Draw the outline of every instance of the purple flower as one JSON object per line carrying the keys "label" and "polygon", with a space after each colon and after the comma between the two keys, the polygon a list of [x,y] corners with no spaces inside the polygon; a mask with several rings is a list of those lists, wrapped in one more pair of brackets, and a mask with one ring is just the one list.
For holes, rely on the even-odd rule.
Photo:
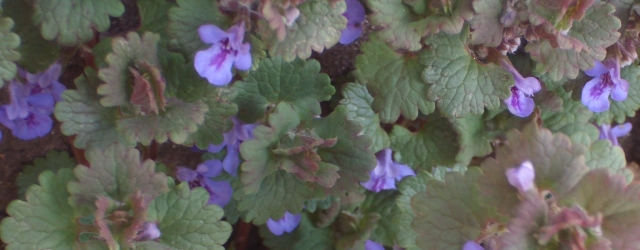
{"label": "purple flower", "polygon": [[289,233],[293,231],[299,224],[301,219],[301,214],[292,215],[287,211],[281,219],[275,221],[270,218],[266,223],[269,229],[273,234],[278,236],[283,234],[285,232]]}
{"label": "purple flower", "polygon": [[240,164],[239,147],[242,142],[249,139],[253,138],[253,129],[257,126],[254,124],[245,124],[241,121],[235,117],[231,117],[234,123],[234,127],[228,132],[224,134],[224,141],[220,144],[216,145],[210,144],[207,150],[212,153],[216,153],[221,151],[225,147],[227,148],[227,152],[222,164],[225,171],[234,176],[237,176],[237,168]]}
{"label": "purple flower", "polygon": [[215,204],[223,207],[230,201],[233,191],[229,182],[223,181],[214,181],[210,179],[217,176],[222,172],[222,163],[218,160],[209,160],[198,165],[195,171],[184,167],[178,167],[176,175],[177,179],[184,182],[184,181],[188,182],[191,189],[198,187],[202,187],[206,189],[210,195],[209,200],[207,204]]}
{"label": "purple flower", "polygon": [[384,246],[376,242],[370,240],[366,240],[365,243],[364,249],[367,250],[384,250]]}
{"label": "purple flower", "polygon": [[506,171],[506,175],[509,183],[518,189],[520,193],[524,193],[528,191],[533,189],[535,185],[534,181],[535,179],[535,171],[531,162],[529,161],[524,161],[519,167],[511,168]]}
{"label": "purple flower", "polygon": [[617,138],[620,137],[627,136],[630,132],[632,128],[632,124],[630,123],[623,123],[625,124],[618,125],[612,128],[610,124],[604,124],[599,128],[600,132],[600,134],[599,139],[603,140],[607,140],[611,141],[612,145],[620,146],[620,145]]}
{"label": "purple flower", "polygon": [[135,239],[137,241],[141,241],[152,240],[156,239],[160,237],[161,233],[156,224],[156,223],[145,222],[140,230],[140,232],[139,230]]}
{"label": "purple flower", "polygon": [[31,74],[24,70],[20,69],[19,68],[18,72],[21,77],[25,78],[27,82],[25,85],[29,95],[43,94],[44,93],[51,94],[56,102],[60,102],[62,92],[66,90],[66,87],[59,82],[58,79],[61,73],[61,63],[53,63],[48,69],[41,73],[35,74]]}
{"label": "purple flower", "polygon": [[346,0],[347,9],[343,14],[344,17],[347,18],[347,27],[343,30],[340,38],[339,43],[344,44],[349,44],[356,40],[361,35],[362,31],[362,23],[365,19],[365,11],[363,5],[357,0]]}
{"label": "purple flower", "polygon": [[392,150],[388,148],[381,151],[376,154],[377,161],[377,165],[370,173],[370,179],[365,183],[360,184],[367,189],[376,192],[380,192],[381,190],[396,189],[395,182],[398,181],[407,176],[415,176],[415,172],[408,166],[397,163],[392,160]]}
{"label": "purple flower", "polygon": [[510,88],[511,94],[505,101],[506,106],[507,105],[510,112],[515,115],[521,117],[526,117],[531,114],[535,106],[533,99],[529,98],[535,93],[538,92],[541,88],[540,82],[534,77],[528,77],[524,78],[513,66],[511,63],[505,60],[501,60],[501,66],[506,70],[510,72],[514,78],[516,85]]}
{"label": "purple flower", "polygon": [[30,106],[27,110],[28,111],[26,116],[21,118],[9,119],[6,110],[12,105],[4,105],[0,107],[0,124],[2,124],[11,130],[14,136],[22,140],[29,140],[46,135],[50,132],[53,122],[50,116],[50,112],[43,109]]}
{"label": "purple flower", "polygon": [[462,249],[463,250],[484,250],[484,248],[482,246],[477,243],[473,241],[467,241],[464,245]]}
{"label": "purple flower", "polygon": [[198,52],[194,59],[194,66],[196,70],[201,76],[206,78],[212,84],[219,86],[223,86],[229,83],[232,78],[231,68],[232,64],[238,69],[242,70],[246,70],[250,69],[252,62],[250,51],[250,44],[242,44],[245,32],[244,21],[229,28],[226,32],[214,25],[202,25],[198,30],[202,41],[208,44],[214,44],[209,49]]}
{"label": "purple flower", "polygon": [[582,94],[581,102],[594,112],[602,112],[610,108],[609,98],[610,93],[613,100],[622,101],[627,99],[629,83],[625,80],[620,78],[620,65],[618,59],[609,59],[603,63],[596,61],[594,68],[585,71],[586,75],[594,77],[594,78],[588,82],[583,89]]}

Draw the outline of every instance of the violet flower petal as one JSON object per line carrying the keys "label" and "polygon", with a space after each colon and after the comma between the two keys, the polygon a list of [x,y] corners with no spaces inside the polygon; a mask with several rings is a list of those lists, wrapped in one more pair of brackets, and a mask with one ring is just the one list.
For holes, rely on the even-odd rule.
{"label": "violet flower petal", "polygon": [[242,44],[238,49],[238,53],[234,61],[234,67],[240,70],[248,70],[251,68],[252,64],[252,58],[250,52],[250,45],[248,44]]}
{"label": "violet flower petal", "polygon": [[222,167],[222,163],[221,161],[216,159],[211,159],[213,160],[208,160],[198,165],[196,169],[196,172],[204,177],[211,178],[211,177],[215,177],[221,174],[223,168]]}
{"label": "violet flower petal", "polygon": [[534,100],[528,97],[514,85],[511,89],[511,96],[504,101],[508,108],[511,113],[519,117],[525,117],[529,116],[532,112],[535,106]]}
{"label": "violet flower petal", "polygon": [[183,182],[187,182],[195,180],[197,178],[198,174],[197,172],[191,169],[184,167],[179,166],[176,171],[176,178],[181,181]]}
{"label": "violet flower petal", "polygon": [[587,83],[583,89],[582,94],[581,100],[583,104],[587,106],[591,111],[596,112],[602,112],[609,109],[610,105],[608,97],[612,90],[611,88],[601,83],[603,76],[599,76],[587,82]]}
{"label": "violet flower petal", "polygon": [[293,215],[287,211],[282,218],[276,220],[270,219],[266,222],[267,226],[272,233],[277,236],[281,235],[285,232],[289,233],[293,231],[299,224],[301,219],[301,214]]}
{"label": "violet flower petal", "polygon": [[351,43],[361,36],[362,32],[362,27],[360,26],[351,25],[349,24],[342,32],[342,34],[339,41],[340,44],[346,45]]}
{"label": "violet flower petal", "polygon": [[197,52],[194,61],[194,66],[197,72],[211,83],[218,86],[223,86],[228,84],[232,78],[231,68],[233,64],[234,60],[233,56],[228,52],[224,51],[219,44],[214,44],[210,49]]}
{"label": "violet flower petal", "polygon": [[535,178],[535,171],[531,162],[529,161],[524,161],[520,166],[512,168],[507,169],[506,174],[509,183],[518,189],[520,193],[524,193],[528,191],[533,189],[535,184],[534,182]]}
{"label": "violet flower petal", "polygon": [[214,44],[219,42],[228,37],[227,33],[216,26],[215,25],[207,24],[208,25],[203,25],[199,27],[198,31],[201,39],[204,43],[210,44]]}
{"label": "violet flower petal", "polygon": [[223,208],[230,200],[233,194],[233,190],[229,182],[225,181],[214,181],[208,178],[204,178],[204,183],[203,187],[207,190],[210,195],[207,205],[215,204]]}
{"label": "violet flower petal", "polygon": [[380,244],[376,242],[370,240],[366,240],[365,242],[364,249],[367,250],[385,250],[383,245]]}
{"label": "violet flower petal", "polygon": [[397,163],[392,160],[392,152],[390,148],[382,150],[376,154],[377,164],[375,168],[370,173],[370,179],[366,182],[360,184],[367,189],[376,192],[380,192],[381,190],[396,189],[396,182],[407,176],[412,176],[416,174],[411,168],[405,165]]}
{"label": "violet flower petal", "polygon": [[621,137],[629,135],[629,134],[632,129],[632,124],[628,122],[627,123],[621,124],[616,126],[611,129],[611,134],[616,137]]}
{"label": "violet flower petal", "polygon": [[482,246],[477,243],[473,241],[467,241],[464,245],[462,249],[463,250],[484,250],[484,248]]}
{"label": "violet flower petal", "polygon": [[30,111],[28,116],[24,118],[18,118],[12,121],[14,123],[12,131],[13,135],[22,140],[29,140],[47,135],[51,130],[53,122],[47,113],[30,108]]}
{"label": "violet flower petal", "polygon": [[222,166],[225,171],[230,174],[234,176],[237,176],[237,169],[240,164],[240,160],[239,151],[238,145],[237,145],[233,147],[227,147],[227,154],[224,159],[222,163]]}
{"label": "violet flower petal", "polygon": [[609,69],[606,67],[605,67],[603,63],[598,61],[595,61],[594,63],[594,67],[588,70],[584,71],[586,75],[593,77],[596,77],[602,75],[606,73],[609,73]]}

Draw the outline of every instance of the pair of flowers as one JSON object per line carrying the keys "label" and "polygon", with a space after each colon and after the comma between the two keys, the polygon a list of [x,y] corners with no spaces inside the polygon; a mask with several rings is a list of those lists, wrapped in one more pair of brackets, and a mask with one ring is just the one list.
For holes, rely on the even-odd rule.
{"label": "pair of flowers", "polygon": [[43,136],[49,133],[53,122],[50,116],[53,112],[54,104],[61,100],[61,94],[66,88],[58,81],[61,71],[61,64],[55,63],[42,73],[32,74],[22,69],[18,68],[18,76],[13,80],[8,83],[8,87],[10,100],[10,104],[0,106],[0,123],[10,129],[15,137],[24,140],[28,140]]}
{"label": "pair of flowers", "polygon": [[[251,68],[252,62],[250,51],[250,44],[243,43],[245,28],[244,22],[241,22],[229,28],[226,32],[214,25],[202,25],[198,30],[201,40],[205,43],[213,45],[208,49],[200,51],[195,55],[194,62],[194,66],[199,75],[207,79],[211,84],[219,86],[227,85],[232,79],[233,75],[231,70],[233,65],[236,69],[243,70],[247,70]],[[347,6],[347,10],[343,15],[347,18],[348,22],[347,27],[343,31],[339,42],[343,44],[348,44],[352,42],[360,36],[362,32],[361,25],[365,18],[365,13],[364,8],[361,3],[356,0],[346,0]]]}
{"label": "pair of flowers", "polygon": [[[610,59],[603,62],[596,61],[594,67],[584,73],[594,78],[587,82],[582,91],[581,102],[594,112],[602,112],[609,109],[610,105],[609,98],[609,94],[615,101],[622,101],[627,98],[629,83],[620,77],[620,65],[618,59]],[[502,60],[501,65],[514,76],[515,84],[511,89],[511,96],[504,101],[511,113],[517,116],[524,117],[530,115],[533,110],[535,105],[533,101],[530,97],[541,89],[541,85],[537,79],[533,77],[522,77],[516,69],[509,62]]]}

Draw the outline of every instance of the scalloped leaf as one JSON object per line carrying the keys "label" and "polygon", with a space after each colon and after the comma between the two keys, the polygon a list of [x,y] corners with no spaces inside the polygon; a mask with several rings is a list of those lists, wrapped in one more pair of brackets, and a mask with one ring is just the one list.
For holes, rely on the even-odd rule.
{"label": "scalloped leaf", "polygon": [[169,17],[168,32],[171,36],[175,38],[179,46],[188,57],[191,60],[197,51],[206,49],[211,46],[201,41],[198,30],[201,25],[208,24],[212,24],[223,29],[230,26],[232,21],[225,15],[223,15],[218,7],[218,1],[200,0],[176,0],[178,6],[170,9],[168,16]]}
{"label": "scalloped leaf", "polygon": [[348,119],[358,122],[364,129],[360,133],[372,138],[371,152],[377,152],[385,148],[390,147],[390,140],[388,134],[380,125],[379,115],[372,110],[371,105],[373,98],[367,90],[366,86],[356,83],[349,83],[342,87],[342,96],[345,98],[340,101],[340,105],[344,105],[348,111]]}
{"label": "scalloped leaf", "polygon": [[500,20],[501,15],[503,11],[503,0],[477,0],[472,2],[473,8],[476,13],[472,20],[470,22],[470,28],[473,30],[471,34],[470,43],[475,44],[482,44],[488,47],[495,47],[501,44],[502,40],[504,27]]}
{"label": "scalloped leaf", "polygon": [[149,145],[153,139],[160,144],[170,139],[175,143],[184,143],[189,135],[197,131],[198,125],[203,124],[205,118],[205,114],[208,110],[208,106],[204,102],[188,103],[175,99],[171,99],[167,101],[167,106],[165,111],[158,115],[140,116],[119,120],[117,123],[118,130],[122,132],[127,139],[131,141],[138,141],[144,145]]}
{"label": "scalloped leaf", "polygon": [[266,226],[261,226],[259,232],[264,241],[264,243],[269,249],[278,250],[298,250],[321,249],[334,249],[334,239],[332,230],[329,228],[319,228],[315,227],[306,213],[302,213],[302,217],[300,223],[294,231],[278,236],[273,235]]}
{"label": "scalloped leaf", "polygon": [[[14,22],[11,18],[7,18],[1,17],[0,20],[0,88],[4,85],[4,81],[8,81],[13,79],[17,71],[16,61],[20,60],[21,56],[19,52],[16,49],[20,46],[21,38],[15,33],[10,30],[14,27]],[[0,13],[2,13],[0,9]]]}
{"label": "scalloped leaf", "polygon": [[169,24],[169,17],[168,13],[170,8],[176,6],[176,4],[170,1],[162,0],[137,0],[136,3],[138,6],[139,13],[141,21],[141,25],[138,31],[139,33],[151,32],[160,34],[161,38],[168,39],[168,33],[167,28]]}
{"label": "scalloped leaf", "polygon": [[411,229],[411,222],[416,216],[416,215],[411,207],[411,199],[415,194],[425,192],[427,187],[427,182],[433,179],[432,175],[428,172],[423,170],[421,171],[417,171],[417,175],[403,178],[401,182],[396,185],[401,194],[397,197],[396,202],[399,212],[392,217],[392,222],[396,224],[397,230],[396,240],[398,245],[407,249],[408,250],[414,250],[419,249],[415,244],[415,240],[418,234]]}
{"label": "scalloped leaf", "polygon": [[411,51],[415,51],[421,48],[420,41],[421,37],[429,35],[437,34],[441,31],[451,34],[459,33],[462,30],[464,22],[470,20],[474,17],[474,10],[472,5],[472,1],[464,0],[442,1],[439,2],[435,1],[427,3],[425,1],[405,0],[367,0],[367,5],[373,12],[370,18],[372,24],[385,28],[377,34],[379,38],[397,49],[406,49]]}
{"label": "scalloped leaf", "polygon": [[230,118],[238,113],[238,106],[232,102],[236,94],[235,89],[219,88],[209,85],[207,85],[204,90],[202,101],[208,106],[208,110],[204,115],[204,122],[198,126],[197,131],[193,133],[191,133],[183,144],[188,145],[194,144],[201,149],[206,149],[211,144],[217,145],[223,142],[224,138],[224,134],[222,133],[229,131],[233,126],[233,122]]}
{"label": "scalloped leaf", "polygon": [[[46,40],[41,36],[39,27],[34,26],[31,18],[34,12],[33,7],[27,1],[17,0],[5,0],[2,5],[11,11],[2,14],[12,19],[15,21],[14,31],[20,38],[21,42],[17,50],[20,55],[20,59],[17,63],[20,67],[32,73],[43,72],[60,57],[59,53],[60,47],[57,43]],[[7,55],[11,56],[11,52]]]}
{"label": "scalloped leaf", "polygon": [[621,77],[629,82],[628,96],[624,101],[620,102],[614,100],[610,100],[610,108],[603,112],[595,113],[595,119],[598,124],[610,124],[614,122],[619,123],[624,123],[628,117],[634,117],[638,109],[640,109],[640,67],[634,63],[620,70]]}
{"label": "scalloped leaf", "polygon": [[68,189],[72,196],[69,201],[73,207],[80,211],[87,212],[95,211],[95,201],[98,196],[106,196],[120,202],[124,201],[137,190],[144,194],[144,198],[147,203],[157,196],[168,191],[166,174],[160,173],[155,173],[155,163],[151,160],[141,161],[140,153],[135,149],[126,147],[120,144],[113,144],[103,149],[97,148],[91,149],[86,151],[86,157],[92,168],[82,165],[75,168],[74,172],[78,180],[69,183]]}
{"label": "scalloped leaf", "polygon": [[441,117],[437,112],[426,117],[426,122],[421,126],[417,132],[413,132],[399,125],[395,125],[390,133],[391,143],[391,147],[394,152],[394,157],[397,161],[408,165],[414,168],[428,170],[435,166],[442,165],[452,165],[456,163],[455,159],[460,147],[458,144],[459,138],[452,126],[446,118]]}
{"label": "scalloped leaf", "polygon": [[258,32],[266,43],[270,56],[281,56],[284,60],[290,62],[297,58],[306,59],[311,56],[312,51],[321,52],[326,48],[330,48],[338,42],[342,34],[342,30],[346,28],[347,20],[342,14],[346,9],[346,3],[341,0],[334,1],[334,3],[322,0],[307,0],[296,7],[301,11],[296,21],[286,30],[286,36],[283,41],[280,41],[276,32],[271,29],[267,21],[263,20],[258,21]]}
{"label": "scalloped leaf", "polygon": [[499,238],[501,245],[506,250],[533,249],[542,249],[538,243],[538,239],[534,236],[542,227],[546,225],[548,218],[548,205],[541,199],[537,197],[527,197],[513,211],[513,219],[509,222],[506,233]]}
{"label": "scalloped leaf", "polygon": [[386,45],[372,37],[368,42],[362,44],[361,49],[364,53],[356,56],[356,67],[366,81],[367,89],[374,98],[371,106],[375,112],[379,112],[380,119],[386,123],[392,123],[396,121],[401,114],[406,118],[412,120],[417,118],[419,111],[424,114],[428,114],[433,112],[435,108],[435,104],[427,99],[427,85],[420,79],[424,66],[419,64],[418,59],[415,55],[403,55],[397,53]]}
{"label": "scalloped leaf", "polygon": [[25,193],[30,186],[39,184],[38,177],[43,171],[49,170],[55,173],[62,169],[71,169],[76,167],[77,163],[75,159],[70,157],[68,153],[64,151],[58,151],[52,150],[47,152],[45,158],[37,158],[33,161],[33,165],[28,165],[23,167],[23,172],[19,174],[16,180],[16,183],[19,188],[18,195],[21,199],[25,198]]}
{"label": "scalloped leaf", "polygon": [[96,91],[97,87],[101,83],[97,76],[97,74],[92,68],[85,68],[85,74],[76,78],[75,83],[77,90],[66,90],[62,95],[63,100],[55,106],[55,113],[56,119],[62,122],[61,130],[63,134],[70,136],[75,134],[74,146],[84,149],[93,148],[103,148],[116,142],[130,146],[135,146],[135,140],[130,141],[116,129],[116,123],[121,115],[117,107],[109,108],[105,107],[100,104],[100,97]]}
{"label": "scalloped leaf", "polygon": [[368,192],[367,198],[360,206],[363,214],[376,213],[380,215],[380,219],[376,222],[376,226],[371,233],[371,240],[383,245],[393,246],[396,240],[398,234],[403,228],[394,222],[393,218],[401,212],[395,200],[399,197],[400,193],[395,190],[384,190],[377,193]]}
{"label": "scalloped leaf", "polygon": [[430,45],[430,49],[422,51],[419,55],[419,61],[425,68],[422,74],[423,81],[431,85],[428,91],[429,100],[436,101],[439,109],[446,116],[461,118],[468,114],[479,115],[483,113],[485,108],[492,110],[499,108],[502,101],[510,95],[510,87],[514,85],[513,76],[508,72],[498,65],[491,63],[485,64],[475,59],[468,51],[466,47],[469,30],[465,28],[462,33],[453,35],[441,34],[430,37],[425,41]]}
{"label": "scalloped leaf", "polygon": [[209,91],[208,88],[212,85],[204,78],[203,78],[194,70],[194,66],[192,60],[185,64],[185,60],[183,56],[177,53],[171,53],[162,48],[161,49],[159,55],[160,63],[162,66],[162,72],[167,84],[165,93],[167,97],[175,97],[186,102],[195,102],[203,99],[204,95]]}
{"label": "scalloped leaf", "polygon": [[62,169],[56,174],[50,171],[43,172],[39,178],[39,185],[30,187],[27,192],[27,201],[15,200],[7,206],[7,212],[10,217],[5,218],[0,225],[0,236],[7,245],[7,250],[18,249],[75,249],[79,247],[76,236],[80,229],[76,222],[76,215],[73,208],[66,202],[70,195],[66,188],[68,182],[74,179],[71,169]]}
{"label": "scalloped leaf", "polygon": [[133,90],[131,86],[133,79],[130,69],[134,64],[138,70],[142,70],[144,74],[149,73],[143,65],[147,64],[154,68],[159,66],[159,62],[157,56],[157,44],[160,39],[158,34],[148,32],[144,33],[142,37],[136,32],[129,32],[126,38],[122,37],[117,37],[112,40],[112,52],[107,55],[105,60],[110,67],[100,69],[99,76],[105,83],[98,88],[97,93],[104,96],[100,101],[102,105],[106,107],[123,106],[128,106]]}
{"label": "scalloped leaf", "polygon": [[554,132],[562,133],[571,137],[577,133],[587,133],[592,140],[597,139],[599,134],[597,130],[593,125],[589,123],[594,113],[591,111],[583,104],[579,101],[576,101],[571,98],[571,92],[567,92],[561,87],[557,87],[554,92],[562,101],[562,105],[561,110],[557,111],[547,110],[543,110],[540,115],[540,117],[543,121],[544,127]]}
{"label": "scalloped leaf", "polygon": [[[563,204],[567,206],[578,205],[583,208],[591,215],[599,213],[604,217],[600,228],[604,237],[610,240],[612,249],[640,249],[640,240],[637,236],[640,232],[640,184],[635,182],[627,185],[624,177],[617,175],[611,175],[606,169],[589,171],[565,196],[558,200],[558,204]],[[593,184],[598,182],[598,186]]]}
{"label": "scalloped leaf", "polygon": [[489,207],[484,207],[479,204],[481,198],[480,191],[475,184],[478,180],[484,178],[479,168],[470,168],[464,175],[457,172],[451,172],[445,176],[445,182],[432,180],[427,183],[426,192],[416,193],[411,200],[411,206],[416,215],[411,224],[412,229],[418,234],[415,241],[417,246],[423,249],[461,249],[467,241],[477,239],[483,232],[487,223],[492,222],[501,222],[500,215]]}
{"label": "scalloped leaf", "polygon": [[121,1],[117,0],[35,0],[34,5],[35,13],[33,17],[33,21],[35,25],[40,26],[42,36],[48,40],[56,40],[60,45],[67,46],[74,46],[85,42],[94,37],[94,29],[100,32],[106,31],[110,25],[109,17],[120,17],[124,12],[125,8]]}
{"label": "scalloped leaf", "polygon": [[572,27],[566,35],[584,44],[586,48],[581,50],[570,49],[554,48],[548,40],[544,39],[527,44],[525,48],[533,60],[537,62],[534,70],[541,74],[545,74],[555,81],[557,81],[564,77],[571,79],[577,78],[579,70],[587,70],[593,68],[595,61],[601,61],[606,57],[606,52],[605,48],[615,43],[621,35],[617,31],[621,24],[619,19],[612,15],[615,10],[612,5],[603,2],[593,3],[592,7],[587,10],[583,19],[578,21],[574,21]]}
{"label": "scalloped leaf", "polygon": [[239,91],[235,101],[238,105],[238,118],[247,123],[253,123],[262,118],[267,110],[274,107],[279,103],[290,103],[302,121],[321,114],[320,101],[328,101],[335,92],[335,88],[330,85],[330,79],[326,74],[320,73],[320,64],[314,60],[305,61],[299,60],[292,62],[286,62],[279,57],[262,60],[257,70],[252,72],[242,81],[236,82],[233,86]]}
{"label": "scalloped leaf", "polygon": [[371,144],[371,139],[365,135],[360,134],[362,127],[354,121],[348,120],[347,108],[339,105],[330,115],[322,118],[313,120],[309,122],[309,126],[314,130],[320,138],[338,138],[337,143],[331,147],[318,148],[318,154],[323,161],[338,166],[340,178],[336,181],[335,185],[327,190],[330,194],[336,197],[340,197],[346,192],[352,192],[361,188],[359,183],[366,182],[369,178],[369,172],[376,166],[377,161],[373,152],[369,149]]}
{"label": "scalloped leaf", "polygon": [[509,131],[506,136],[507,143],[495,150],[495,158],[488,158],[481,165],[484,175],[478,182],[478,186],[482,192],[481,203],[494,207],[501,214],[509,214],[519,203],[519,191],[509,183],[506,177],[507,169],[519,166],[525,161],[530,161],[535,169],[535,184],[541,190],[549,190],[552,194],[557,195],[564,193],[574,186],[589,169],[586,165],[584,156],[585,150],[581,145],[572,143],[568,137],[562,134],[553,134],[547,129],[539,128],[536,123],[530,123],[522,131],[514,130]]}
{"label": "scalloped leaf", "polygon": [[606,140],[597,140],[593,142],[585,153],[586,165],[591,169],[606,168],[613,174],[625,175],[629,180],[633,179],[633,173],[630,172],[630,169],[626,168],[627,164],[624,151],[620,147],[612,145],[610,141]]}
{"label": "scalloped leaf", "polygon": [[225,221],[220,221],[225,213],[218,205],[206,205],[210,195],[204,188],[196,188],[190,191],[188,183],[182,183],[174,187],[168,192],[157,197],[152,201],[147,212],[149,221],[157,223],[158,228],[161,232],[158,242],[172,247],[176,249],[215,249],[224,250],[223,245],[231,235],[232,229],[231,225]]}
{"label": "scalloped leaf", "polygon": [[455,119],[457,118],[449,118],[449,122],[453,125],[453,129],[457,135],[459,147],[460,149],[455,159],[459,163],[465,165],[469,164],[473,157],[482,157],[488,155],[493,152],[490,135],[487,132],[487,128],[485,119],[482,116],[468,115],[463,118]]}

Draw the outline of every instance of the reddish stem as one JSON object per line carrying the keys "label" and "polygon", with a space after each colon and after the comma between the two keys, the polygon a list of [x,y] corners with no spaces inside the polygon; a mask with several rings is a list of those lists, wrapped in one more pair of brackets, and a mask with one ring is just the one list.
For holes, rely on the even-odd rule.
{"label": "reddish stem", "polygon": [[251,233],[252,228],[252,224],[239,220],[237,224],[237,233],[234,241],[235,249],[238,250],[242,250],[246,249],[246,246]]}
{"label": "reddish stem", "polygon": [[73,136],[66,137],[69,139],[70,145],[74,155],[74,157],[76,160],[78,164],[81,164],[90,167],[90,165],[88,161],[85,156],[85,150],[81,149],[78,148],[74,146],[74,141],[76,136],[75,135]]}

